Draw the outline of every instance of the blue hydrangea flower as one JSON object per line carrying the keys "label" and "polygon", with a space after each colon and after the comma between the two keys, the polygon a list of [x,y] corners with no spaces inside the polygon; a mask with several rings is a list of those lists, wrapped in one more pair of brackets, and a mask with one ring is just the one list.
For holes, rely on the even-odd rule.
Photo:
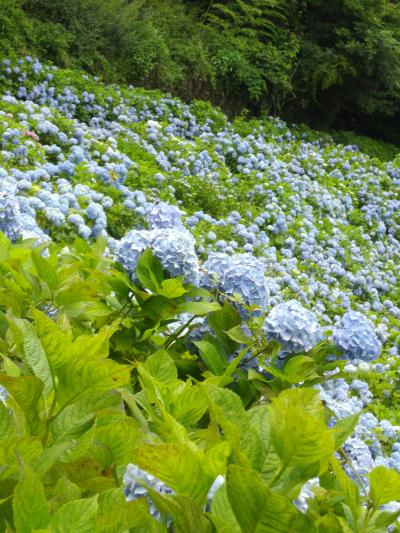
{"label": "blue hydrangea flower", "polygon": [[135,230],[130,230],[115,246],[116,258],[118,262],[122,264],[129,274],[132,280],[136,280],[136,270],[139,258],[146,248],[150,246],[151,239],[150,238],[150,232]]}
{"label": "blue hydrangea flower", "polygon": [[183,226],[181,220],[182,214],[179,208],[175,206],[169,204],[165,202],[159,202],[151,205],[147,218],[151,229],[174,228],[182,228]]}
{"label": "blue hydrangea flower", "polygon": [[7,193],[1,191],[0,196],[0,230],[13,242],[17,240],[20,237],[22,229],[20,208],[18,200],[14,197]]}
{"label": "blue hydrangea flower", "polygon": [[281,344],[285,352],[290,353],[294,353],[311,350],[322,338],[322,330],[315,314],[305,308],[296,300],[289,300],[291,301],[275,305],[265,320],[263,328],[266,334],[267,338],[276,340]]}
{"label": "blue hydrangea flower", "polygon": [[127,233],[116,247],[116,255],[117,259],[126,269],[129,273],[132,279],[136,279],[136,269],[139,258],[146,248],[150,247],[154,254],[160,261],[164,269],[168,272],[171,277],[175,277],[183,275],[187,281],[194,284],[198,284],[199,276],[199,264],[197,256],[195,252],[195,241],[192,235],[186,229],[177,230],[171,228],[167,229],[157,229],[149,231],[143,230],[144,231],[133,230]]}
{"label": "blue hydrangea flower", "polygon": [[127,501],[134,501],[145,497],[147,500],[151,516],[161,522],[162,518],[161,513],[157,510],[148,494],[148,487],[160,494],[167,495],[175,492],[164,483],[152,475],[141,469],[136,465],[132,464],[128,464],[127,468],[123,477],[124,490],[124,494]]}
{"label": "blue hydrangea flower", "polygon": [[192,235],[186,229],[176,230],[171,228],[166,230],[158,229],[152,231],[151,236],[152,240],[151,247],[154,254],[160,261],[164,269],[169,273],[171,277],[175,277],[183,275],[187,281],[196,285],[199,283],[199,262],[195,250],[195,241]]}
{"label": "blue hydrangea flower", "polygon": [[381,349],[381,344],[376,336],[373,323],[361,313],[354,311],[347,311],[336,325],[332,336],[333,340],[344,352],[345,358],[369,361],[374,360],[379,356]]}
{"label": "blue hydrangea flower", "polygon": [[211,287],[215,284],[215,280],[220,291],[228,295],[240,294],[247,305],[255,305],[264,311],[268,308],[270,295],[268,285],[268,279],[264,276],[265,267],[265,263],[261,260],[248,253],[231,255],[216,252],[210,254],[203,266],[205,274],[203,281],[205,286]]}

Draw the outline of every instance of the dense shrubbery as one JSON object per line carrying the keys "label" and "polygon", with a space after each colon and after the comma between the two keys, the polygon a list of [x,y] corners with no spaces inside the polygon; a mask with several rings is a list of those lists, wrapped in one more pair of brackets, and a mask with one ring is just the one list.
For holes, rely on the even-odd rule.
{"label": "dense shrubbery", "polygon": [[[350,458],[341,463],[333,454],[336,449],[345,458],[344,443],[357,426],[357,414],[331,421],[316,391],[304,386],[326,381],[322,374],[339,363],[327,363],[325,358],[336,350],[325,343],[307,345],[308,355],[294,354],[282,365],[277,357],[279,345],[266,339],[251,322],[241,327],[252,329],[252,336],[240,334],[240,317],[230,304],[220,305],[212,293],[182,284],[180,279],[163,278],[161,266],[148,249],[138,261],[136,286],[104,254],[104,243],[91,247],[80,241],[60,253],[56,248],[45,258],[27,242],[12,246],[1,236],[0,316],[2,360],[0,417],[1,429],[0,530],[25,533],[40,529],[53,532],[73,531],[102,532],[146,531],[207,532],[215,531],[308,532],[342,531],[345,524],[348,531],[384,531],[399,515],[393,510],[380,510],[381,506],[400,498],[400,475],[380,465],[369,474],[369,493],[364,495],[342,468],[353,469]],[[189,320],[183,328],[182,313],[208,320],[215,336],[194,343]],[[310,479],[318,489],[314,496],[308,493],[307,504],[297,499],[304,484]],[[245,367],[252,373],[251,381],[245,381]],[[193,355],[192,342],[199,347],[199,356]],[[243,367],[245,352],[253,355]],[[240,349],[239,354],[230,361],[230,356]]]}
{"label": "dense shrubbery", "polygon": [[224,0],[220,2],[205,0],[130,0],[0,0],[0,53],[33,53],[60,65],[84,68],[93,74],[101,75],[108,81],[124,82],[167,90],[186,99],[197,98],[210,99],[232,114],[239,114],[244,106],[254,113],[276,114],[296,122],[303,121],[318,127],[354,130],[374,136],[380,136],[399,144],[398,124],[400,105],[400,9],[398,0],[336,0],[329,2],[318,0]]}
{"label": "dense shrubbery", "polygon": [[229,122],[220,111],[201,101],[187,105],[158,92],[106,85],[85,74],[44,65],[30,56],[18,61],[2,60],[0,68],[0,145],[2,161],[0,172],[0,531],[194,532],[335,532],[378,533],[398,529],[400,490],[399,391],[399,331],[400,167],[397,161],[384,162],[304,128],[290,128],[277,119]]}

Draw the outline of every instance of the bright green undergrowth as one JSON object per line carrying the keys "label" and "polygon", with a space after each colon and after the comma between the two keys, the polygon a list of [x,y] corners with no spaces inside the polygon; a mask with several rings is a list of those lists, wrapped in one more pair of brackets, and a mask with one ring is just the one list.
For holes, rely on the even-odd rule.
{"label": "bright green undergrowth", "polygon": [[[91,245],[79,240],[61,251],[54,244],[47,258],[28,241],[12,245],[1,235],[0,252],[0,339],[1,361],[0,384],[9,392],[4,404],[0,402],[0,531],[11,533],[56,532],[205,532],[384,532],[399,514],[378,510],[381,505],[400,498],[400,475],[381,466],[371,472],[369,492],[365,493],[342,469],[351,466],[340,448],[357,423],[357,415],[342,420],[329,430],[327,425],[330,415],[311,386],[324,380],[324,372],[341,363],[328,361],[333,349],[325,340],[310,352],[289,357],[283,367],[277,363],[278,345],[263,338],[259,319],[249,319],[244,335],[235,301],[222,303],[217,295],[183,284],[182,279],[166,279],[160,265],[148,249],[142,256],[137,269],[138,282],[134,285],[125,273],[105,255],[102,241]],[[173,488],[174,495],[161,495],[150,490],[150,496],[165,520],[162,524],[150,516],[145,498],[127,503],[123,495],[122,477],[128,463],[135,463]],[[292,503],[306,481],[317,476],[320,484],[304,515]],[[195,342],[191,336],[194,327],[193,318],[182,324],[182,313],[207,318],[214,334]],[[249,351],[268,374],[239,370],[239,364]],[[227,478],[209,506],[207,493],[218,474]]]}

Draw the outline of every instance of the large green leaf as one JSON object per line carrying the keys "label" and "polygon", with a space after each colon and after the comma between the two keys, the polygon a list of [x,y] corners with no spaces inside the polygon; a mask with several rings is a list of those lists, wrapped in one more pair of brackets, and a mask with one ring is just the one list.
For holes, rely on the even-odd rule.
{"label": "large green leaf", "polygon": [[161,287],[158,291],[158,294],[165,297],[169,299],[179,298],[188,291],[184,288],[180,279],[173,278],[171,279],[167,279],[161,282]]}
{"label": "large green leaf", "polygon": [[34,309],[32,312],[35,322],[37,336],[41,344],[50,366],[55,368],[69,361],[72,357],[70,348],[72,339],[72,335],[70,331],[65,331],[61,329],[59,325],[55,323],[44,313]]}
{"label": "large green leaf", "polygon": [[177,493],[201,504],[202,504],[213,479],[204,472],[203,464],[204,458],[201,453],[193,450],[193,448],[185,444],[170,444],[144,445],[134,450],[134,454],[135,462],[143,469],[147,471],[163,481]]}
{"label": "large green leaf", "polygon": [[233,511],[243,531],[247,533],[306,533],[315,531],[315,529],[305,516],[301,514],[289,500],[269,489],[256,472],[239,467],[235,465],[231,465],[228,470],[227,483],[227,493]]}
{"label": "large green leaf", "polygon": [[98,511],[96,527],[96,533],[124,533],[128,530],[138,533],[154,533],[166,530],[158,522],[149,515],[147,500],[144,498],[129,502],[125,499],[122,488],[106,490],[100,494],[98,500]]}
{"label": "large green leaf", "polygon": [[174,526],[175,533],[212,533],[211,524],[202,513],[201,507],[187,498],[179,495],[165,496],[158,493],[150,489],[149,494],[152,500],[161,513],[165,516],[171,516]]}
{"label": "large green leaf", "polygon": [[122,411],[120,397],[117,392],[111,391],[105,393],[103,392],[90,394],[83,397],[78,401],[65,408],[51,423],[51,430],[55,441],[61,442],[70,438],[74,439],[78,438],[89,428],[93,421],[95,414],[102,410],[114,411],[118,413]]}
{"label": "large green leaf", "polygon": [[34,249],[31,253],[31,257],[37,273],[40,279],[44,281],[47,284],[51,291],[55,291],[58,287],[59,283],[56,261],[52,258],[44,258],[38,251]]}
{"label": "large green leaf", "polygon": [[203,386],[208,397],[209,407],[211,415],[221,427],[225,437],[231,445],[233,453],[237,455],[236,460],[242,463],[246,463],[254,468],[258,469],[262,464],[264,456],[264,450],[259,431],[252,426],[248,419],[240,397],[228,389],[224,389],[210,384],[204,384]]}
{"label": "large green leaf", "polygon": [[134,427],[132,419],[126,417],[122,415],[110,417],[110,422],[106,424],[100,420],[95,435],[95,445],[100,447],[102,450],[106,449],[111,457],[111,462],[102,464],[103,468],[115,468],[116,474],[120,481],[128,463],[132,461],[133,455],[133,451],[138,437],[136,428]]}
{"label": "large green leaf", "polygon": [[11,332],[12,331],[15,343],[21,352],[21,357],[32,372],[36,376],[43,382],[46,395],[52,389],[52,377],[50,365],[46,354],[36,332],[35,326],[26,320],[16,318],[8,313],[8,321]]}
{"label": "large green leaf", "polygon": [[112,360],[99,356],[93,356],[90,352],[86,353],[85,348],[85,344],[79,341],[76,345],[72,343],[71,357],[70,361],[57,369],[58,385],[57,392],[59,402],[63,407],[79,400],[85,395],[113,390],[129,383],[130,379],[130,366],[119,364]]}
{"label": "large green leaf", "polygon": [[40,433],[42,426],[39,416],[40,410],[38,404],[42,394],[43,388],[43,383],[36,377],[31,375],[29,376],[13,377],[0,374],[0,384],[3,385],[15,401],[19,408],[23,413],[32,434],[36,435]]}
{"label": "large green leaf", "polygon": [[55,514],[51,520],[49,529],[51,533],[64,533],[69,532],[78,533],[93,533],[96,529],[97,499],[97,495],[91,498],[78,500],[69,502],[63,505]]}
{"label": "large green leaf", "polygon": [[149,356],[144,364],[144,366],[151,375],[158,381],[166,384],[174,382],[177,378],[178,375],[176,367],[174,362],[166,350],[161,350]]}
{"label": "large green leaf", "polygon": [[227,362],[225,354],[220,351],[215,344],[205,340],[201,340],[193,342],[199,350],[200,356],[207,368],[217,375],[221,375],[224,371]]}
{"label": "large green leaf", "polygon": [[160,262],[153,254],[149,247],[140,257],[138,261],[136,272],[139,280],[143,287],[155,293],[157,293],[160,288],[163,278],[162,266]]}
{"label": "large green leaf", "polygon": [[369,476],[370,480],[370,496],[374,503],[374,507],[375,509],[384,504],[393,501],[400,501],[400,474],[394,470],[386,468],[382,466],[378,466],[372,470]]}
{"label": "large green leaf", "polygon": [[17,484],[15,488],[13,502],[13,510],[15,526],[18,533],[30,533],[37,529],[46,528],[50,520],[50,511],[48,502],[46,498],[43,486],[37,474],[29,467],[25,465],[21,474],[21,479]]}
{"label": "large green leaf", "polygon": [[177,309],[177,313],[188,313],[197,316],[202,316],[214,311],[218,311],[221,307],[217,302],[200,301],[196,302],[186,302],[179,305]]}
{"label": "large green leaf", "polygon": [[323,414],[323,407],[314,391],[305,389],[283,391],[273,402],[270,408],[271,438],[273,445],[284,466],[290,466],[310,464],[329,458],[334,450],[334,439],[332,434],[325,425]]}
{"label": "large green leaf", "polygon": [[28,437],[11,437],[0,439],[0,479],[18,478],[21,461],[25,464],[32,466],[43,451],[42,445],[39,439],[30,436]]}
{"label": "large green leaf", "polygon": [[183,385],[180,381],[176,387],[176,391],[173,392],[175,400],[174,403],[170,405],[171,412],[176,419],[182,424],[186,426],[192,425],[199,421],[207,410],[207,400],[202,389],[199,385],[193,385],[190,381],[186,381]]}
{"label": "large green leaf", "polygon": [[359,418],[359,414],[355,414],[338,420],[331,430],[334,436],[335,445],[335,449],[337,449],[343,445],[348,438],[352,435],[357,424]]}
{"label": "large green leaf", "polygon": [[226,487],[226,482],[216,492],[212,500],[211,510],[212,514],[211,517],[219,532],[222,527],[227,527],[226,531],[230,531],[232,533],[242,533],[243,530],[240,527],[228,498]]}

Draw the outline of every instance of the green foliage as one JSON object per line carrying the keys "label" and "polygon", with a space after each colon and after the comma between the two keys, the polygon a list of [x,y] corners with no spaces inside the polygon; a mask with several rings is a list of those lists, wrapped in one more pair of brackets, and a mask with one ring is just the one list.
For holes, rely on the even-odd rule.
{"label": "green foliage", "polygon": [[358,135],[352,132],[342,131],[338,132],[331,132],[331,136],[335,142],[345,145],[356,145],[364,153],[381,161],[392,161],[399,154],[399,147],[392,144],[370,138],[362,135]]}
{"label": "green foliage", "polygon": [[[239,114],[244,106],[254,114],[278,114],[290,120],[307,122],[315,127],[354,130],[376,137],[381,136],[400,145],[397,128],[400,100],[399,78],[400,62],[399,3],[385,0],[363,2],[359,0],[335,0],[331,2],[291,0],[223,0],[219,1],[121,0],[0,0],[0,51],[1,55],[35,54],[60,65],[83,68],[112,82],[127,82],[169,91],[186,99],[210,99],[231,114]],[[370,154],[387,159],[392,155],[393,148],[372,145],[360,137],[358,141]],[[348,134],[339,134],[344,141]]]}
{"label": "green foliage", "polygon": [[[222,307],[214,295],[166,277],[157,259],[148,250],[140,257],[137,286],[103,254],[102,242],[91,246],[78,240],[66,253],[53,246],[48,257],[42,257],[40,248],[31,251],[30,241],[12,245],[2,236],[0,292],[0,342],[1,350],[0,383],[8,393],[4,404],[0,402],[0,532],[66,531],[110,533],[175,531],[180,532],[311,532],[342,531],[379,533],[395,521],[399,514],[380,510],[381,505],[400,497],[400,475],[381,466],[370,473],[370,495],[364,496],[343,470],[343,465],[333,455],[353,430],[357,417],[349,417],[328,430],[329,415],[315,390],[304,387],[304,382],[321,382],[331,349],[323,343],[306,355],[313,361],[313,375],[303,369],[304,354],[295,354],[280,372],[273,361],[280,347],[263,339],[257,319],[247,322],[250,335],[239,334],[241,320],[236,310],[226,301]],[[128,463],[134,463],[169,486],[174,492],[165,496],[149,488],[149,498],[167,521],[160,523],[150,515],[146,498],[126,502],[121,482]],[[242,356],[249,350],[274,373],[268,381],[254,370],[250,371],[248,388],[243,388]],[[305,513],[292,504],[306,481],[318,476],[320,484]],[[193,342],[190,338],[193,318],[205,314],[215,335]],[[226,480],[209,503],[206,495],[218,474]],[[191,314],[187,323],[178,322],[182,311]]]}

